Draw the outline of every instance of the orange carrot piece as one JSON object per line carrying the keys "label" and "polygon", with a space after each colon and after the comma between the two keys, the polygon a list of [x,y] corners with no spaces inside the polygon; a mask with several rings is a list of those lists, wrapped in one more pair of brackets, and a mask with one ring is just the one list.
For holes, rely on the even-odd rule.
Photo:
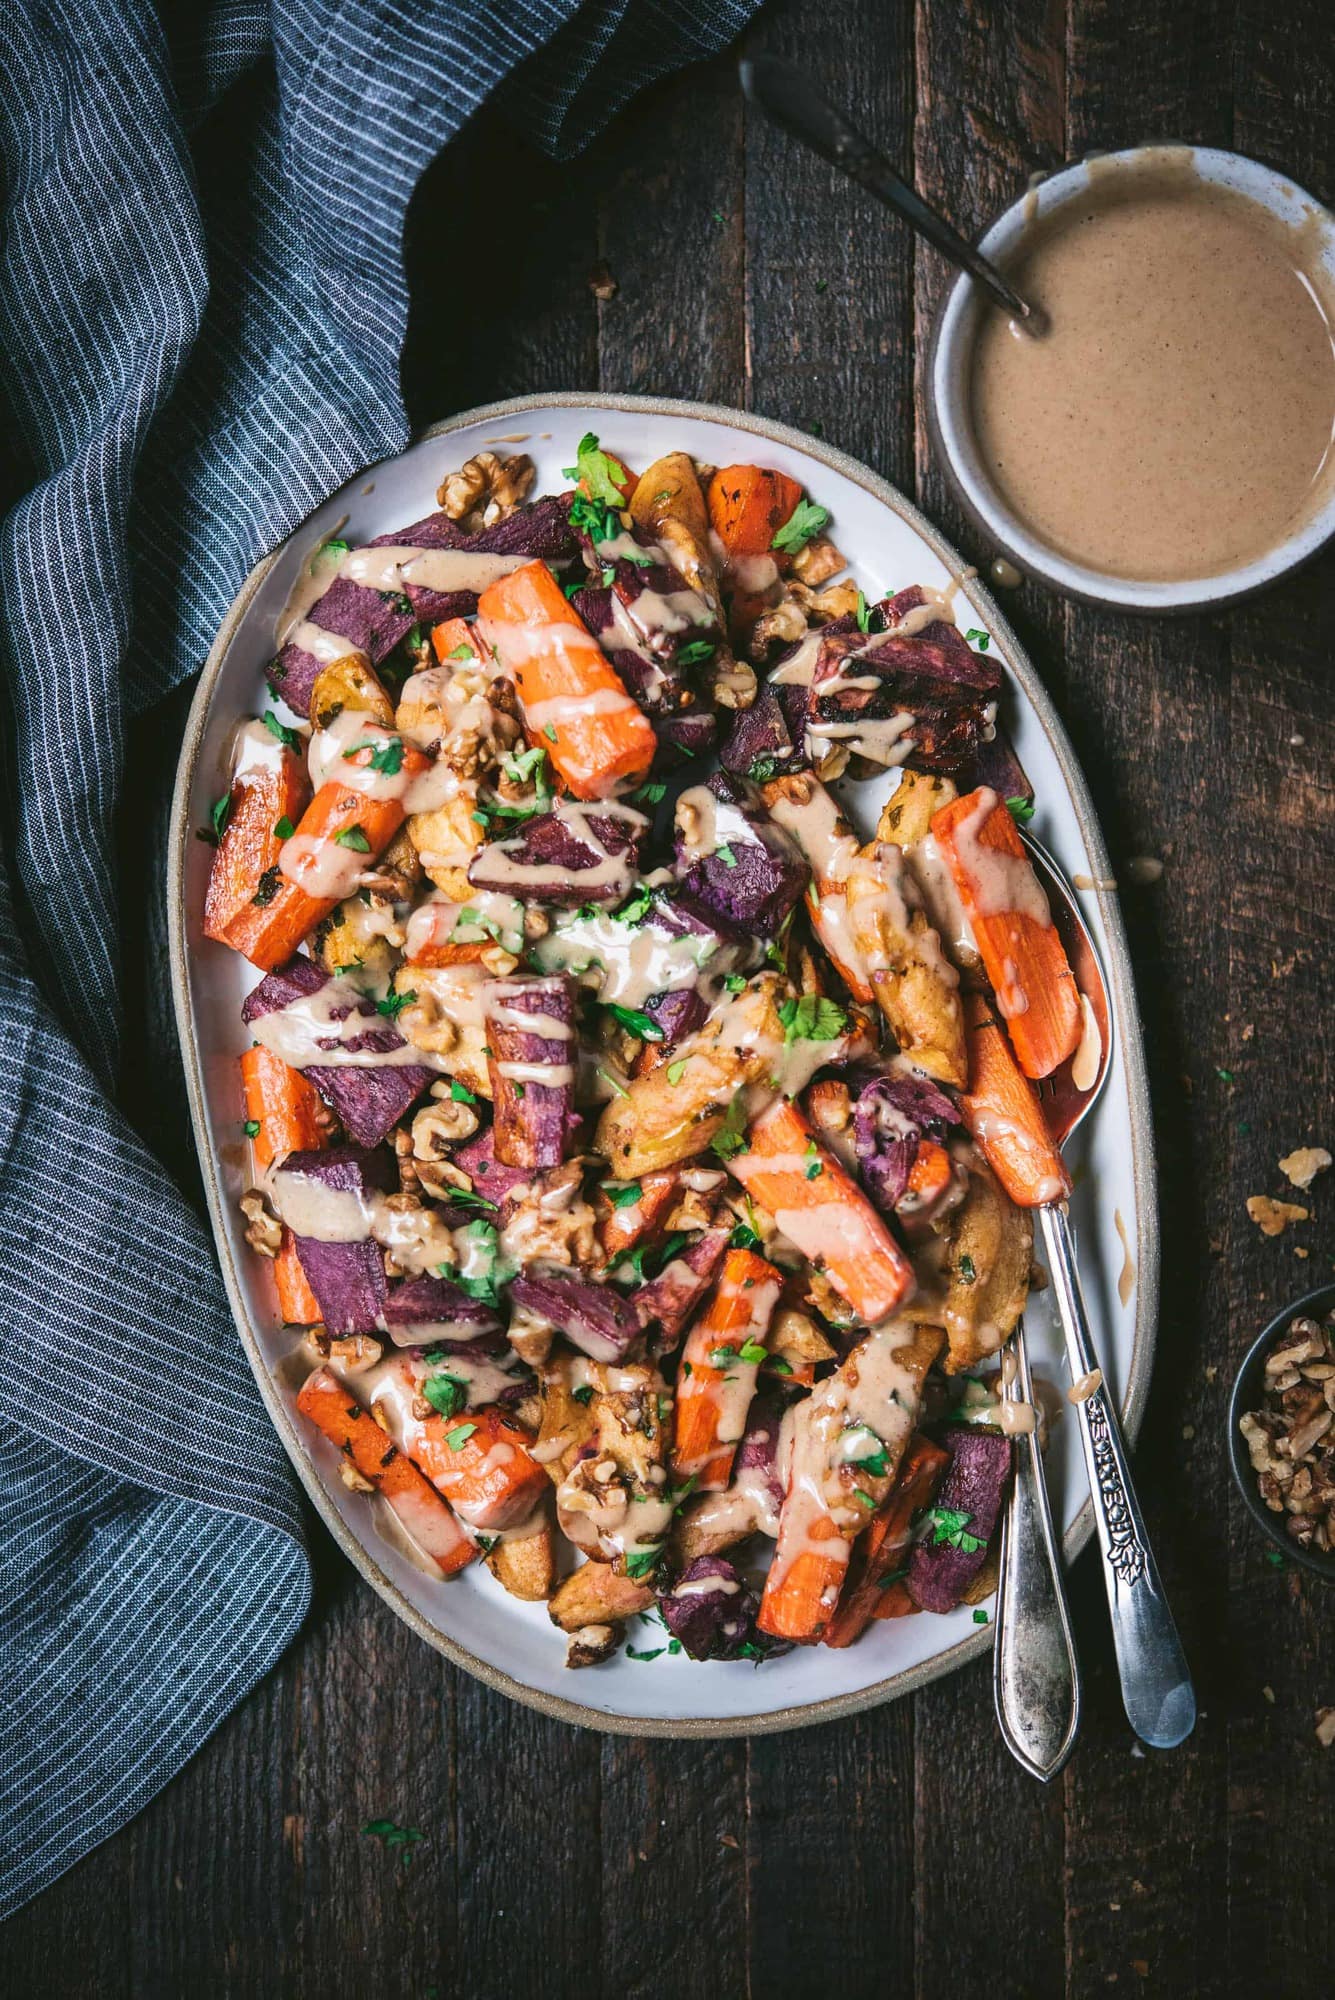
{"label": "orange carrot piece", "polygon": [[[292,955],[304,938],[335,908],[342,897],[319,897],[279,872],[276,862],[269,872],[271,893],[263,904],[251,900],[230,926],[226,940],[262,970],[271,970]],[[297,824],[296,836],[317,844],[319,850],[342,846],[338,836],[359,831],[367,846],[354,850],[365,867],[371,867],[405,822],[406,810],[402,797],[377,798],[333,779],[322,786]],[[404,742],[401,768],[409,783],[429,768],[430,759],[414,745]]]}
{"label": "orange carrot piece", "polygon": [[462,647],[469,654],[477,656],[480,643],[471,624],[460,616],[440,621],[431,630],[431,642],[437,661],[441,664],[452,663],[457,657],[462,664],[465,655],[459,651]]}
{"label": "orange carrot piece", "polygon": [[[781,472],[748,465],[735,465],[716,471],[709,483],[707,499],[711,523],[729,558],[770,553],[775,536],[792,515],[802,496],[801,485]],[[782,555],[775,558],[782,564]]]}
{"label": "orange carrot piece", "polygon": [[240,950],[256,894],[266,873],[276,866],[284,835],[275,830],[285,821],[294,827],[309,805],[311,789],[304,762],[294,750],[274,740],[272,762],[239,773],[231,789],[229,814],[212,866],[205,901],[203,928],[205,935]]}
{"label": "orange carrot piece", "polygon": [[282,1240],[273,1264],[280,1316],[285,1325],[311,1326],[321,1322],[321,1311],[303,1271],[292,1232],[285,1226],[282,1233]]}
{"label": "orange carrot piece", "polygon": [[311,1083],[272,1051],[257,1044],[246,1050],[239,1060],[247,1122],[259,1128],[249,1135],[256,1165],[263,1171],[290,1152],[316,1149],[328,1143],[332,1124],[330,1112]]}
{"label": "orange carrot piece", "polygon": [[820,1513],[803,1523],[805,1544],[789,1557],[785,1549],[784,1522],[781,1514],[779,1539],[763,1593],[757,1624],[766,1634],[799,1643],[814,1643],[822,1637],[834,1610],[847,1567],[850,1545],[830,1515]]}
{"label": "orange carrot piece", "polygon": [[855,1545],[850,1563],[848,1579],[838,1608],[825,1633],[824,1644],[841,1649],[852,1644],[880,1612],[881,1601],[893,1586],[894,1572],[906,1568],[913,1520],[929,1505],[949,1463],[949,1454],[920,1434],[915,1434],[904,1456],[896,1483]]}
{"label": "orange carrot piece", "polygon": [[960,1101],[965,1123],[1012,1201],[1023,1207],[1035,1207],[1065,1199],[1071,1193],[1071,1178],[1049,1135],[1037,1095],[1017,1064],[1012,1047],[989,1000],[973,992],[964,996],[965,1026],[969,1055],[969,1084]]}
{"label": "orange carrot piece", "polygon": [[636,1200],[613,1206],[604,1192],[599,1203],[600,1210],[607,1204],[599,1224],[599,1238],[606,1260],[610,1264],[642,1242],[652,1242],[663,1234],[668,1217],[681,1195],[681,1172],[676,1168],[642,1174],[637,1184],[640,1192]]}
{"label": "orange carrot piece", "polygon": [[330,1370],[322,1366],[309,1377],[297,1397],[297,1409],[343,1452],[361,1476],[377,1488],[419,1547],[436,1562],[445,1576],[453,1576],[472,1560],[477,1550],[447,1506],[409,1459],[405,1457]]}
{"label": "orange carrot piece", "polygon": [[447,1419],[435,1415],[414,1428],[408,1443],[414,1460],[436,1489],[447,1498],[461,1518],[477,1529],[497,1530],[517,1525],[532,1514],[550,1485],[546,1471],[530,1454],[528,1434],[497,1408],[485,1408]]}
{"label": "orange carrot piece", "polygon": [[537,560],[495,581],[479,598],[479,627],[516,685],[529,741],[546,749],[551,763],[577,799],[606,798],[623,780],[643,778],[650,768],[657,744],[653,728],[626,691],[609,660],[568,601],[546,565]]}
{"label": "orange carrot piece", "polygon": [[953,1163],[946,1149],[930,1138],[922,1135],[910,1172],[904,1201],[911,1197],[911,1209],[916,1212],[931,1206],[945,1194],[953,1178]]}
{"label": "orange carrot piece", "polygon": [[749,1249],[729,1249],[710,1303],[689,1334],[676,1384],[672,1470],[681,1480],[695,1476],[699,1490],[716,1491],[728,1486],[737,1445],[744,1431],[768,1329],[783,1286],[783,1274]]}
{"label": "orange carrot piece", "polygon": [[912,1598],[905,1580],[900,1577],[882,1591],[872,1614],[874,1620],[885,1620],[918,1614],[921,1609]]}
{"label": "orange carrot piece", "polygon": [[952,875],[1022,1070],[1033,1080],[1047,1076],[1074,1052],[1081,1035],[1082,1014],[1078,989],[1060,937],[1009,810],[990,788],[982,787],[943,806],[932,818],[931,831]]}
{"label": "orange carrot piece", "polygon": [[912,1265],[884,1220],[836,1160],[818,1143],[806,1118],[790,1101],[779,1099],[749,1128],[748,1149],[728,1163],[731,1171],[761,1207],[774,1215],[783,1234],[820,1267],[865,1323],[872,1325],[898,1310],[913,1292],[915,1281]]}

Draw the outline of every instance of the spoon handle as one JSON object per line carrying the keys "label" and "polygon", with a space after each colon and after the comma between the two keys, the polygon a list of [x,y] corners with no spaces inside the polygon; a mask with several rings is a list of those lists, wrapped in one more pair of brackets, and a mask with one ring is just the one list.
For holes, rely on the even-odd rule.
{"label": "spoon handle", "polygon": [[[1037,1428],[1017,1438],[1015,1475],[1002,1526],[993,1667],[994,1696],[1001,1735],[1018,1762],[1035,1777],[1047,1783],[1062,1769],[1074,1746],[1081,1711],[1081,1681]],[[1022,1321],[1011,1339],[1017,1368],[1002,1393],[1007,1402],[1032,1404],[1032,1384]]]}
{"label": "spoon handle", "polygon": [[987,288],[1012,313],[1023,319],[1030,318],[1031,308],[1001,276],[999,272],[896,172],[882,153],[819,91],[809,72],[780,58],[762,55],[743,59],[739,67],[743,89],[774,121],[905,218],[917,232]]}
{"label": "spoon handle", "polygon": [[[1133,1485],[1126,1449],[1112,1398],[1102,1384],[1076,1405],[1107,1589],[1118,1668],[1126,1714],[1138,1736],[1151,1747],[1170,1748],[1185,1739],[1196,1723],[1196,1696],[1172,1613],[1166,1600]],[[1048,1205],[1039,1210],[1055,1295],[1065,1334],[1067,1361],[1074,1382],[1098,1369],[1078,1276],[1069,1217],[1063,1208]]]}

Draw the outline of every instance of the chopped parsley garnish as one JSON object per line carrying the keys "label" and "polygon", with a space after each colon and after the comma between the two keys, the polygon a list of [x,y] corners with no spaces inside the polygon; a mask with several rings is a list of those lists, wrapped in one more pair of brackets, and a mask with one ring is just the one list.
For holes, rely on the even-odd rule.
{"label": "chopped parsley garnish", "polygon": [[978,1625],[984,1625],[988,1624],[989,1620],[988,1612],[983,1608],[980,1607],[973,1610],[973,1622]]}
{"label": "chopped parsley garnish", "polygon": [[804,1176],[811,1182],[823,1173],[823,1163],[818,1145],[814,1137],[808,1141],[804,1154]]}
{"label": "chopped parsley garnish", "polygon": [[542,732],[549,742],[553,744],[557,744],[558,738],[557,731],[554,725],[550,724],[545,724]]}
{"label": "chopped parsley garnish", "polygon": [[563,476],[581,483],[590,498],[618,510],[624,505],[623,487],[628,481],[627,469],[617,458],[601,449],[597,435],[589,431],[582,437],[577,447],[577,464],[563,469]]}
{"label": "chopped parsley garnish", "polygon": [[461,660],[476,657],[474,648],[466,643],[460,643],[447,654],[447,660]]}
{"label": "chopped parsley garnish", "polygon": [[243,1132],[248,1139],[254,1139],[259,1135],[261,1127],[259,1120],[247,1119],[243,1125]]}
{"label": "chopped parsley garnish", "polygon": [[356,744],[343,753],[343,761],[353,761],[364,751],[371,750],[371,755],[364,766],[387,776],[395,776],[401,771],[403,756],[403,743],[400,737],[393,737],[379,744],[369,741]]}
{"label": "chopped parsley garnish", "polygon": [[722,1160],[729,1161],[747,1148],[746,1128],[747,1112],[743,1096],[739,1094],[731,1099],[726,1110],[722,1125],[709,1142],[711,1150]]}
{"label": "chopped parsley garnish", "polygon": [[734,1228],[729,1239],[729,1248],[744,1249],[759,1253],[763,1251],[762,1240],[755,1230],[745,1224],[739,1223]]}
{"label": "chopped parsley garnish", "polygon": [[475,1105],[478,1101],[477,1096],[458,1080],[452,1080],[450,1086],[450,1097],[453,1102]]}
{"label": "chopped parsley garnish", "polygon": [[467,1403],[467,1383],[442,1371],[428,1376],[422,1384],[422,1394],[440,1416],[446,1419],[453,1418]]}
{"label": "chopped parsley garnish", "polygon": [[275,822],[273,829],[273,836],[281,840],[291,839],[295,829],[293,823],[289,817],[284,815]]}
{"label": "chopped parsley garnish", "polygon": [[724,981],[725,990],[732,994],[736,994],[746,988],[747,982],[746,978],[740,974],[729,974]]}
{"label": "chopped parsley garnish", "polygon": [[791,1365],[783,1356],[770,1354],[767,1358],[768,1365],[772,1370],[784,1376],[790,1376],[794,1373]]}
{"label": "chopped parsley garnish", "polygon": [[361,1829],[363,1836],[370,1836],[379,1839],[386,1849],[399,1851],[401,1864],[405,1866],[410,1863],[414,1846],[425,1838],[424,1834],[416,1828],[399,1826],[389,1818],[366,1822]]}
{"label": "chopped parsley garnish", "polygon": [[774,550],[793,555],[825,528],[830,519],[829,510],[818,504],[805,500],[800,500],[789,518],[777,532],[771,545]]}
{"label": "chopped parsley garnish", "polygon": [[214,802],[210,810],[210,820],[215,840],[220,840],[231,815],[232,796],[230,791]]}
{"label": "chopped parsley garnish", "polygon": [[584,1385],[573,1389],[572,1394],[572,1399],[584,1406],[590,1405],[594,1391],[592,1385]]}
{"label": "chopped parsley garnish", "polygon": [[617,1210],[636,1205],[642,1197],[643,1191],[640,1181],[621,1183],[613,1181],[599,1183],[602,1191],[606,1194],[613,1209]]}
{"label": "chopped parsley garnish", "polygon": [[603,1009],[622,1027],[642,1040],[651,1041],[663,1041],[664,1029],[643,1010],[628,1008],[614,1002],[602,1002]]}
{"label": "chopped parsley garnish", "polygon": [[666,784],[660,781],[651,781],[641,785],[627,795],[630,801],[644,805],[656,805],[662,801],[666,793]]}
{"label": "chopped parsley garnish", "polygon": [[871,609],[863,592],[859,589],[856,610],[856,620],[858,628],[862,633],[866,634],[870,631]]}
{"label": "chopped parsley garnish", "polygon": [[725,843],[718,846],[715,850],[716,857],[730,870],[735,869],[738,865],[736,856],[731,846]]}
{"label": "chopped parsley garnish", "polygon": [[974,1553],[985,1547],[985,1539],[968,1533],[967,1524],[974,1517],[970,1512],[933,1506],[923,1517],[931,1529],[931,1544],[950,1546],[964,1553]]}
{"label": "chopped parsley garnish", "polygon": [[679,1083],[687,1065],[687,1059],[683,1059],[668,1065],[666,1074],[668,1083],[674,1086]]}
{"label": "chopped parsley garnish", "polygon": [[595,545],[613,541],[620,531],[620,523],[617,510],[622,504],[619,493],[615,506],[593,500],[581,493],[576,496],[570,507],[569,518],[572,528],[587,533]]}
{"label": "chopped parsley garnish", "polygon": [[413,606],[410,597],[405,593],[397,593],[392,596],[393,607],[401,616],[412,616]]}
{"label": "chopped parsley garnish", "polygon": [[652,902],[652,891],[646,886],[642,884],[622,907],[613,913],[616,921],[629,924],[637,923],[647,914]]}
{"label": "chopped parsley garnish", "polygon": [[651,1574],[661,1558],[661,1544],[651,1548],[629,1551],[626,1556],[625,1567],[626,1575],[633,1580],[641,1579]]}
{"label": "chopped parsley garnish", "polygon": [[415,1002],[418,996],[415,991],[400,993],[391,993],[376,1002],[376,1012],[395,1020],[406,1007]]}
{"label": "chopped parsley garnish", "polygon": [[349,553],[351,545],[345,540],[340,538],[330,538],[317,549],[310,565],[310,569],[313,574],[317,565],[323,558],[332,554],[341,557]]}
{"label": "chopped parsley garnish", "polygon": [[280,869],[275,865],[262,874],[256,891],[251,900],[254,906],[265,908],[271,903],[279,888],[281,878]]}
{"label": "chopped parsley garnish", "polygon": [[1015,822],[1022,826],[1029,824],[1035,814],[1035,805],[1030,801],[1019,795],[1006,799],[1005,804]]}
{"label": "chopped parsley garnish", "polygon": [[986,652],[990,644],[989,635],[980,629],[972,628],[965,633],[967,641],[971,643],[976,641],[980,651]]}
{"label": "chopped parsley garnish", "polygon": [[977,1274],[974,1260],[969,1253],[965,1252],[960,1256],[958,1264],[958,1273],[964,1283],[972,1285],[976,1280]]}
{"label": "chopped parsley garnish", "polygon": [[461,1206],[465,1208],[481,1209],[493,1212],[497,1210],[497,1203],[471,1189],[451,1186],[446,1200],[448,1206]]}
{"label": "chopped parsley garnish", "polygon": [[663,1655],[669,1649],[662,1647],[646,1650],[639,1650],[627,1644],[626,1655],[629,1659],[639,1662],[647,1662],[655,1660]]}
{"label": "chopped parsley garnish", "polygon": [[295,750],[300,747],[301,739],[296,730],[281,723],[272,710],[266,710],[263,717],[265,725],[273,736],[288,748]]}
{"label": "chopped parsley garnish", "polygon": [[341,830],[333,836],[335,843],[356,852],[368,854],[371,850],[370,841],[360,825],[356,824]]}
{"label": "chopped parsley garnish", "polygon": [[547,751],[539,744],[523,752],[510,755],[503,760],[503,768],[508,778],[515,783],[526,783],[531,779],[539,796],[551,796],[551,786],[547,770]]}
{"label": "chopped parsley garnish", "polygon": [[723,1344],[709,1351],[710,1365],[720,1369],[726,1369],[739,1361],[751,1365],[758,1365],[767,1357],[767,1350],[762,1343],[749,1339],[739,1348],[731,1344]]}
{"label": "chopped parsley garnish", "polygon": [[648,1267],[652,1263],[655,1274],[666,1266],[689,1239],[687,1232],[674,1232],[660,1244],[640,1244],[620,1257],[611,1269],[610,1276],[621,1281],[631,1278],[638,1282],[645,1282],[651,1274]]}
{"label": "chopped parsley garnish", "polygon": [[469,1439],[477,1430],[478,1426],[474,1423],[464,1423],[456,1426],[447,1432],[445,1440],[451,1451],[456,1453],[460,1451]]}
{"label": "chopped parsley garnish", "polygon": [[848,1018],[843,1008],[833,1000],[813,995],[806,995],[798,999],[790,999],[780,1002],[777,1009],[779,1018],[784,1027],[786,1046],[801,1040],[820,1042],[837,1040],[848,1027]]}
{"label": "chopped parsley garnish", "polygon": [[683,666],[702,664],[712,658],[717,650],[716,642],[707,640],[694,640],[679,649],[676,656],[677,664]]}

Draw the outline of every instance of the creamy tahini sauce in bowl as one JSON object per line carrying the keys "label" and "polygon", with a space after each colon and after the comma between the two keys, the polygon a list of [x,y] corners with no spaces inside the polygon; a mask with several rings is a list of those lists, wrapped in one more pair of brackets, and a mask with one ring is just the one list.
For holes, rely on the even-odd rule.
{"label": "creamy tahini sauce in bowl", "polygon": [[1158,146],[1090,160],[1033,189],[983,240],[1021,292],[1044,309],[1049,327],[1038,337],[1025,333],[963,281],[947,301],[930,372],[933,430],[962,496],[981,527],[1020,567],[1074,593],[1145,609],[1175,609],[1224,600],[1265,584],[1313,551],[1335,526],[1335,222],[1282,177],[1235,155]]}

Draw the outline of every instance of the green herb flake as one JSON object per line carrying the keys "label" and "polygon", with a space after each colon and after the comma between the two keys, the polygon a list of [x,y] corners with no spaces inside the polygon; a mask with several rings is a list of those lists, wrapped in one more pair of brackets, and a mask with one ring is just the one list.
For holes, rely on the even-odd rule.
{"label": "green herb flake", "polygon": [[975,1264],[971,1255],[966,1252],[960,1256],[957,1268],[960,1277],[964,1283],[971,1285],[976,1281],[977,1274]]}
{"label": "green herb flake", "polygon": [[467,1405],[467,1383],[444,1372],[428,1375],[422,1385],[422,1394],[442,1418],[451,1419]]}
{"label": "green herb flake", "polygon": [[467,1441],[477,1430],[478,1426],[474,1423],[466,1423],[456,1426],[446,1433],[446,1442],[452,1452],[458,1453]]}
{"label": "green herb flake", "polygon": [[243,1125],[243,1131],[246,1137],[252,1140],[259,1136],[261,1128],[259,1120],[247,1119]]}
{"label": "green herb flake", "polygon": [[651,1548],[629,1551],[626,1556],[625,1567],[625,1574],[633,1580],[642,1579],[652,1573],[660,1560],[661,1552],[661,1545],[656,1545]]}
{"label": "green herb flake", "polygon": [[735,994],[745,990],[748,982],[742,974],[729,974],[724,981],[725,990],[731,994]]}
{"label": "green herb flake", "polygon": [[404,745],[401,738],[396,736],[379,743],[370,740],[354,745],[343,753],[343,761],[352,761],[368,750],[372,753],[363,768],[367,768],[388,776],[398,775],[402,766]]}
{"label": "green herb flake", "polygon": [[575,1388],[572,1392],[572,1399],[587,1407],[591,1402],[594,1391],[591,1384]]}
{"label": "green herb flake", "polygon": [[971,643],[977,642],[979,650],[985,652],[989,649],[990,641],[988,633],[976,628],[971,628],[965,633],[966,640]]}
{"label": "green herb flake", "polygon": [[826,527],[831,517],[828,509],[806,500],[800,500],[790,517],[777,532],[771,545],[774,550],[787,554],[795,554]]}
{"label": "green herb flake", "polygon": [[232,798],[230,791],[214,802],[210,810],[210,822],[215,840],[220,840],[231,816]]}
{"label": "green herb flake", "polygon": [[1033,820],[1035,813],[1034,803],[1021,796],[1006,798],[1005,804],[1017,825],[1026,826]]}
{"label": "green herb flake", "polygon": [[758,1253],[762,1253],[763,1247],[762,1240],[755,1230],[745,1224],[739,1223],[734,1228],[729,1238],[729,1248],[743,1249]]}
{"label": "green herb flake", "polygon": [[739,1093],[729,1101],[721,1127],[710,1140],[710,1148],[721,1160],[728,1162],[747,1149],[746,1125],[747,1113],[744,1099]]}
{"label": "green herb flake", "polygon": [[694,640],[679,648],[676,655],[676,663],[680,666],[690,666],[704,663],[714,657],[718,648],[716,642],[708,640]]}
{"label": "green herb flake", "polygon": [[784,1357],[777,1355],[767,1355],[767,1365],[773,1371],[783,1376],[791,1376],[793,1372],[792,1366]]}
{"label": "green herb flake", "polygon": [[859,631],[866,635],[870,630],[871,609],[863,592],[859,589],[856,610],[856,620]]}
{"label": "green herb flake", "polygon": [[662,1647],[646,1650],[639,1650],[627,1644],[626,1655],[629,1659],[639,1662],[649,1662],[661,1657],[669,1648]]}
{"label": "green herb flake", "polygon": [[934,1507],[926,1511],[925,1519],[930,1526],[932,1544],[952,1547],[964,1553],[974,1553],[985,1547],[985,1539],[967,1533],[967,1524],[973,1517],[971,1513],[953,1509]]}
{"label": "green herb flake", "polygon": [[292,837],[295,830],[293,823],[290,818],[285,815],[277,820],[273,827],[273,835],[280,840],[286,840]]}
{"label": "green herb flake", "polygon": [[563,476],[581,483],[591,499],[619,511],[624,505],[623,487],[628,479],[627,469],[617,458],[601,449],[597,435],[589,431],[582,437],[577,447],[577,464],[563,469]]}
{"label": "green herb flake", "polygon": [[460,643],[447,654],[447,660],[459,660],[475,658],[476,654],[473,647],[466,643]]}
{"label": "green herb flake", "polygon": [[823,1172],[823,1162],[817,1142],[814,1137],[808,1141],[803,1157],[805,1162],[804,1173],[808,1181],[813,1181]]}
{"label": "green herb flake", "polygon": [[758,1365],[766,1359],[767,1351],[762,1342],[749,1340],[740,1348],[738,1357],[742,1362],[752,1365]]}
{"label": "green herb flake", "polygon": [[415,990],[401,993],[391,993],[376,1002],[376,1013],[396,1020],[405,1008],[414,1003],[418,997]]}
{"label": "green herb flake", "polygon": [[715,853],[718,859],[722,861],[725,867],[730,870],[734,870],[738,865],[737,859],[731,846],[725,843],[715,848]]}
{"label": "green herb flake", "polygon": [[600,1189],[606,1194],[613,1209],[618,1210],[636,1205],[642,1199],[643,1191],[640,1182],[623,1183],[613,1182],[600,1182]]}
{"label": "green herb flake", "polygon": [[476,1095],[460,1082],[452,1079],[450,1087],[450,1097],[453,1102],[475,1105],[478,1101]]}
{"label": "green herb flake", "polygon": [[300,749],[301,739],[296,730],[281,723],[270,708],[264,712],[263,720],[266,727],[276,739],[290,749],[295,750]]}
{"label": "green herb flake", "polygon": [[986,1626],[989,1622],[989,1616],[987,1610],[980,1607],[973,1610],[973,1622],[977,1625],[981,1625]]}
{"label": "green herb flake", "polygon": [[802,1039],[817,1042],[834,1041],[844,1034],[848,1025],[848,1017],[844,1009],[832,999],[807,994],[799,999],[790,999],[780,1002],[777,1009],[779,1018],[784,1027],[786,1046]]}
{"label": "green herb flake", "polygon": [[359,853],[369,853],[371,849],[370,841],[359,823],[341,830],[333,837],[336,844]]}
{"label": "green herb flake", "polygon": [[633,803],[645,805],[656,805],[662,801],[666,793],[666,783],[659,781],[651,781],[643,784],[627,795]]}
{"label": "green herb flake", "polygon": [[557,731],[554,725],[546,724],[543,729],[543,733],[547,740],[554,745],[557,743],[558,739]]}
{"label": "green herb flake", "polygon": [[668,1065],[667,1070],[667,1080],[669,1084],[674,1086],[679,1083],[687,1065],[687,1060],[683,1059]]}
{"label": "green herb flake", "polygon": [[615,1002],[603,1002],[603,1009],[622,1027],[641,1040],[654,1042],[664,1040],[664,1029],[644,1011],[625,1007]]}

